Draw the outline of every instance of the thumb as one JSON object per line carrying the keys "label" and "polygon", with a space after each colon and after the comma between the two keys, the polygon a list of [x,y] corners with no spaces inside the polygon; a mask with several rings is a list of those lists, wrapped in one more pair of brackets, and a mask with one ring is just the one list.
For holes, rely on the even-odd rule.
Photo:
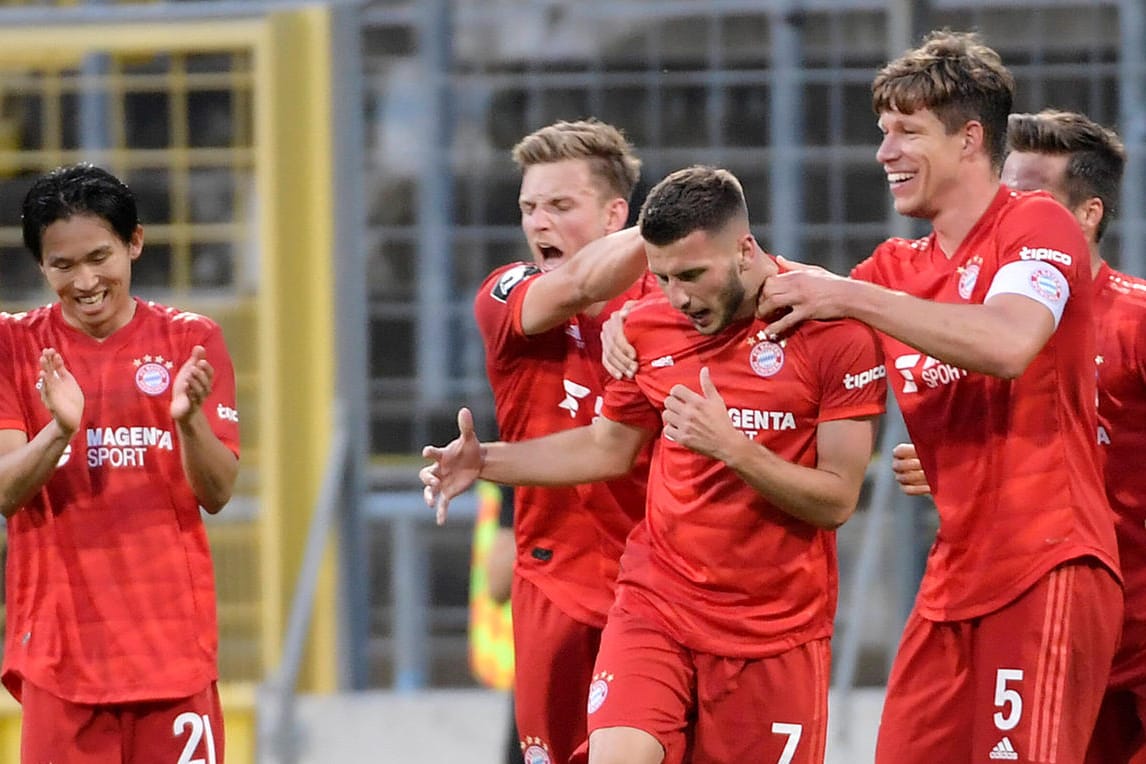
{"label": "thumb", "polygon": [[711,379],[709,369],[706,365],[701,369],[699,377],[701,390],[705,397],[711,399],[720,399],[720,394]]}
{"label": "thumb", "polygon": [[776,259],[788,270],[807,270],[811,268],[811,266],[787,258],[781,255],[776,255]]}
{"label": "thumb", "polygon": [[467,407],[461,407],[458,412],[458,416],[457,420],[460,438],[464,439],[475,437],[475,430],[472,412]]}

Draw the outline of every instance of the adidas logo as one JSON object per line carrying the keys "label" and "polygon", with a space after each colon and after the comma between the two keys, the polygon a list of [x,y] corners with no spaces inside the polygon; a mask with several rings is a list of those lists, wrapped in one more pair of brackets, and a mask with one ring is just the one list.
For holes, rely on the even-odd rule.
{"label": "adidas logo", "polygon": [[674,365],[674,359],[670,354],[656,359],[649,364],[653,368],[660,368],[672,366]]}
{"label": "adidas logo", "polygon": [[1018,760],[1018,755],[1008,737],[1004,736],[994,747],[989,754],[989,758],[993,760]]}

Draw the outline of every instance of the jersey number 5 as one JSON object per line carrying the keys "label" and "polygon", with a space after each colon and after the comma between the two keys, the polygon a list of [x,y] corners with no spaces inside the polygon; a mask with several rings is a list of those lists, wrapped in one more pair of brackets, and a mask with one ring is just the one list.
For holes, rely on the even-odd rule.
{"label": "jersey number 5", "polygon": [[[216,754],[210,718],[208,714],[198,715],[192,712],[185,712],[176,717],[173,726],[173,734],[177,737],[182,736],[187,729],[187,739],[177,764],[216,764]],[[192,758],[199,748],[201,742],[205,743],[206,758]]]}
{"label": "jersey number 5", "polygon": [[1008,713],[1004,715],[1002,711],[995,712],[993,718],[996,728],[1002,731],[1007,731],[1016,727],[1021,719],[1023,705],[1021,696],[1018,690],[1007,687],[1007,681],[1022,681],[1024,673],[1019,669],[999,669],[997,672],[995,690],[995,706],[1001,708],[1010,706]]}

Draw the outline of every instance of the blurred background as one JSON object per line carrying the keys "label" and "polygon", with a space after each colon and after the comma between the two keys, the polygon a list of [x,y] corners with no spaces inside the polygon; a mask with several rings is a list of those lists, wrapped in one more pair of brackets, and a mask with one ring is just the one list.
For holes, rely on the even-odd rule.
{"label": "blurred background", "polygon": [[[1122,209],[1103,244],[1108,261],[1133,275],[1146,276],[1146,11],[1137,0],[354,0],[0,1],[0,309],[15,311],[50,300],[34,262],[20,245],[19,204],[33,176],[61,164],[91,160],[119,174],[138,195],[147,243],[133,275],[140,295],[210,315],[222,324],[238,370],[244,452],[238,497],[208,523],[217,567],[223,687],[230,761],[404,761],[429,754],[477,764],[498,761],[506,707],[498,690],[482,689],[469,668],[467,628],[475,496],[460,499],[443,529],[421,503],[416,475],[421,445],[451,439],[459,404],[475,410],[479,435],[494,435],[492,406],[470,304],[478,283],[495,265],[528,257],[519,229],[518,176],[508,151],[521,136],[552,121],[594,116],[623,128],[645,163],[634,203],[665,173],[692,163],[722,164],[743,180],[757,237],[772,252],[846,272],[886,237],[917,232],[891,209],[882,168],[873,160],[879,137],[868,88],[876,69],[934,28],[977,29],[1017,76],[1016,110],[1076,109],[1121,132],[1129,154]],[[887,418],[859,512],[841,531],[841,598],[835,650],[832,761],[868,761],[883,681],[935,527],[928,503],[899,497],[886,464],[888,448],[905,437],[894,410]],[[17,761],[18,706],[0,703],[0,761]]]}

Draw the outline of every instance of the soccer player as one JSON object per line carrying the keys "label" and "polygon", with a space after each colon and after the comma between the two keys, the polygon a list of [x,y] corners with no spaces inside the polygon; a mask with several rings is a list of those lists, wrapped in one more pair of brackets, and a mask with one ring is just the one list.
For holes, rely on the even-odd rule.
{"label": "soccer player", "polygon": [[[1146,761],[1146,515],[1146,475],[1136,466],[1146,433],[1146,281],[1112,269],[1102,257],[1100,241],[1117,209],[1119,188],[1125,163],[1125,150],[1117,134],[1080,114],[1048,110],[1035,114],[1011,114],[1008,125],[1008,155],[1002,170],[1002,183],[1019,190],[1045,189],[1074,214],[1086,239],[1094,285],[1094,318],[1097,331],[1098,401],[1098,442],[1103,448],[1106,495],[1115,511],[1120,562],[1125,583],[1125,617],[1120,643],[1087,758],[1089,764],[1125,764],[1132,761]],[[892,467],[906,492],[917,495],[930,492],[913,444],[899,444]]]}
{"label": "soccer player", "polygon": [[873,83],[873,103],[883,137],[876,157],[885,169],[897,212],[930,221],[932,232],[921,240],[887,240],[846,279],[801,266],[764,284],[762,314],[788,310],[770,329],[781,336],[802,320],[853,317],[880,331],[895,392],[938,508],[941,525],[889,679],[875,758],[882,763],[995,760],[1082,762],[1105,687],[1122,617],[1122,599],[1112,518],[1103,490],[1096,431],[1092,290],[1087,245],[1074,218],[1046,192],[1020,193],[999,184],[1014,82],[996,53],[970,34],[939,32],[880,71]]}
{"label": "soccer player", "polygon": [[644,361],[634,379],[609,382],[601,415],[590,425],[519,443],[479,444],[467,409],[459,412],[460,437],[448,446],[423,450],[435,463],[422,470],[427,502],[441,508],[479,476],[509,484],[567,485],[623,475],[648,441],[656,437],[645,518],[627,540],[618,587],[589,690],[589,761],[594,764],[727,763],[752,761],[823,762],[831,636],[837,591],[837,563],[834,532],[854,511],[886,394],[884,365],[872,331],[855,321],[804,323],[782,342],[767,341],[767,325],[753,316],[757,291],[779,268],[752,238],[741,184],[726,170],[696,167],[673,173],[652,188],[639,221],[650,268],[664,292],[641,301],[628,317],[629,334]]}
{"label": "soccer player", "polygon": [[[522,228],[533,259],[496,268],[478,289],[473,308],[485,348],[487,376],[492,387],[499,430],[507,440],[523,440],[587,424],[598,414],[606,376],[600,362],[599,324],[616,306],[648,289],[643,244],[635,228],[623,230],[629,215],[629,200],[638,179],[640,163],[627,140],[616,127],[594,120],[555,123],[526,136],[512,151],[522,174],[519,200]],[[576,487],[517,488],[514,527],[516,550],[511,601],[515,648],[515,706],[522,751],[527,761],[565,762],[586,737],[586,697],[602,629],[613,598],[618,564],[626,536],[643,512],[646,468],[612,481]]]}
{"label": "soccer player", "polygon": [[0,320],[0,509],[8,520],[7,613],[2,680],[22,705],[22,762],[223,761],[223,722],[217,690],[217,636],[213,571],[200,508],[215,514],[229,501],[238,470],[238,420],[233,369],[218,325],[203,317],[137,299],[131,295],[132,264],[142,255],[144,238],[132,192],[115,177],[98,167],[84,164],[56,169],[33,182],[22,209],[23,240],[58,299],[53,304]]}

